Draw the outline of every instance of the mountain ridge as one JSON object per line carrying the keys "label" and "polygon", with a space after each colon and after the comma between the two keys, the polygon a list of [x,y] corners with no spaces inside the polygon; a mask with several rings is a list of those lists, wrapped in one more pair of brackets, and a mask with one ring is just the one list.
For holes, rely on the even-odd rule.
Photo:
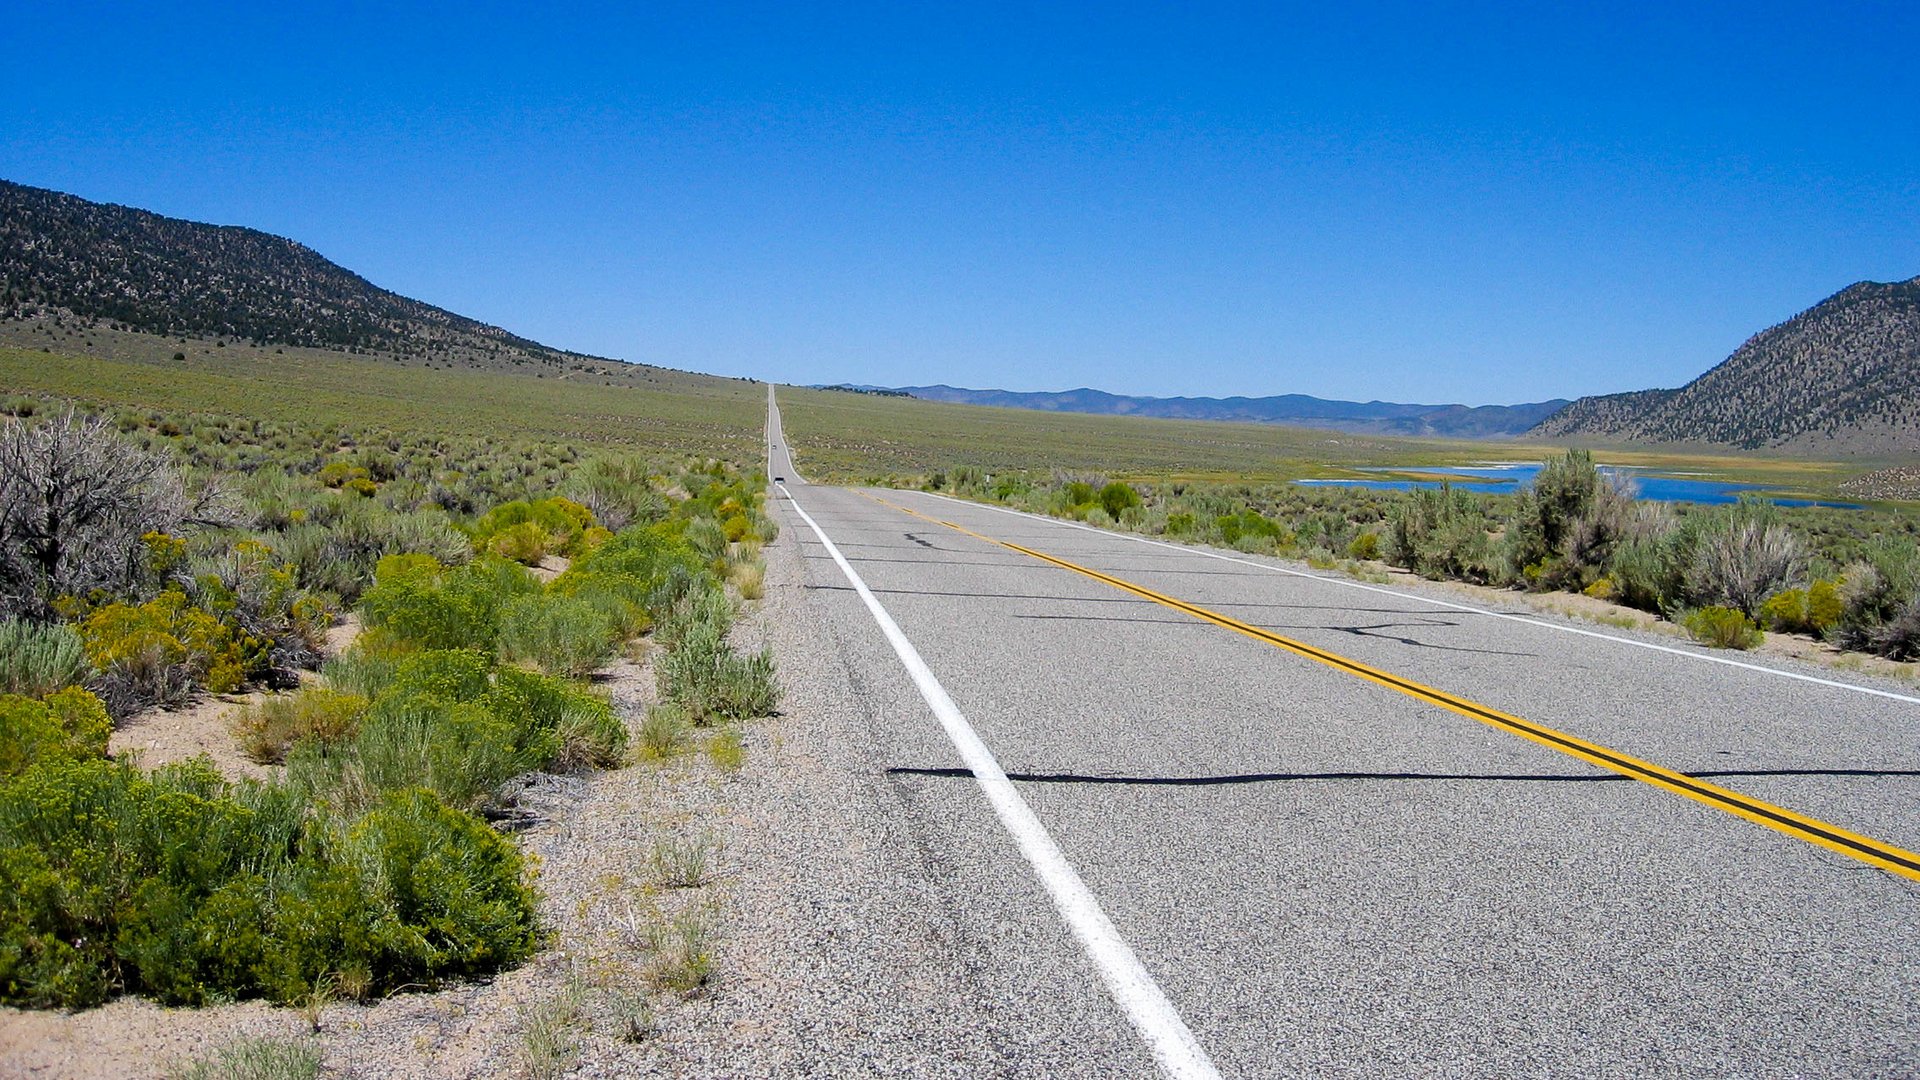
{"label": "mountain ridge", "polygon": [[553,348],[493,325],[384,289],[297,241],[245,226],[208,224],[0,179],[0,320],[17,324],[72,319],[136,333],[183,339],[237,339],[255,344],[382,354],[401,361],[551,373],[584,372],[632,381],[658,368]]}
{"label": "mountain ridge", "polygon": [[1901,282],[1856,282],[1786,320],[1755,334],[1724,360],[1682,387],[1583,397],[1542,421],[1527,436],[1554,439],[1596,439],[1636,443],[1689,444],[1861,454],[1912,453],[1920,450],[1920,278]]}
{"label": "mountain ridge", "polygon": [[1468,406],[1459,404],[1431,405],[1380,401],[1358,402],[1319,398],[1303,394],[1215,397],[1196,396],[1162,397],[1118,394],[1086,387],[1050,392],[1026,392],[935,385],[884,388],[925,400],[1063,412],[1286,424],[1366,434],[1470,438],[1497,438],[1521,434],[1567,404],[1567,399],[1511,405]]}

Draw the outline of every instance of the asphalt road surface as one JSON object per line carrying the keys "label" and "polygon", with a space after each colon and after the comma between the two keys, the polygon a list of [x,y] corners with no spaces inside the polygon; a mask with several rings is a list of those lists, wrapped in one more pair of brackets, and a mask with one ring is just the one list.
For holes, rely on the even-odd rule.
{"label": "asphalt road surface", "polygon": [[[1458,596],[1420,587],[1364,588],[1277,560],[1166,546],[920,493],[805,485],[771,409],[768,453],[783,527],[805,556],[805,617],[857,673],[869,733],[928,890],[977,967],[967,976],[1054,1059],[1041,1074],[1283,1076],[1915,1076],[1920,1070],[1920,884],[1899,863],[1920,845],[1920,707],[1910,688],[1770,661],[1756,669],[1714,662],[1672,640],[1459,608]],[[1093,943],[985,783],[924,690],[935,681],[1064,863],[1125,955]],[[925,667],[920,680],[802,512],[833,543]],[[1113,964],[1132,958],[1155,1004],[1117,992]]]}

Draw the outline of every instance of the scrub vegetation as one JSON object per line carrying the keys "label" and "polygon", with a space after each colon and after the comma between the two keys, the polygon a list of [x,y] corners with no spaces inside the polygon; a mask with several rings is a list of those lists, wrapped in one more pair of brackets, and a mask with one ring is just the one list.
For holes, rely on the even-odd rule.
{"label": "scrub vegetation", "polygon": [[[527,958],[542,940],[530,864],[491,820],[509,815],[517,777],[618,767],[628,756],[628,728],[584,675],[650,632],[663,696],[693,725],[718,726],[771,712],[780,697],[770,654],[741,654],[730,641],[735,605],[726,583],[752,567],[776,528],[762,510],[764,478],[707,458],[649,457],[532,438],[479,438],[145,409],[109,409],[20,396],[0,430],[0,1003],[74,1009],[128,992],[187,1006],[250,996],[301,1004],[320,992],[358,1000],[494,971]],[[233,734],[252,759],[275,766],[264,780],[231,781],[203,757],[150,770],[106,756],[113,724],[149,707],[235,690],[279,691],[238,712]],[[366,628],[344,654],[328,657],[328,631],[351,610]],[[280,1051],[249,1045],[203,1067],[217,1076]]]}
{"label": "scrub vegetation", "polygon": [[1362,573],[1374,559],[1427,577],[1541,592],[1576,592],[1662,615],[1686,627],[1697,639],[1716,647],[1751,648],[1766,630],[1817,635],[1837,646],[1902,661],[1920,654],[1920,517],[1900,511],[1781,507],[1754,499],[1718,506],[1637,502],[1579,450],[1551,459],[1527,492],[1491,495],[1450,488],[1398,492],[1277,484],[1114,481],[1101,474],[992,472],[968,465],[934,472],[918,481],[924,488],[1166,538],[1304,559],[1316,566]]}

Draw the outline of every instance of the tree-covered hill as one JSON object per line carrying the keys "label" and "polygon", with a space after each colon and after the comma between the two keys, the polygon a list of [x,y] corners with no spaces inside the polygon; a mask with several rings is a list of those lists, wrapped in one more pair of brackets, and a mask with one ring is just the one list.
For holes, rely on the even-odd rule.
{"label": "tree-covered hill", "polygon": [[630,365],[561,351],[376,286],[297,242],[244,227],[208,225],[0,180],[0,319],[75,318],[117,329],[182,338],[228,338],[262,344],[369,352],[469,366],[595,369],[631,376]]}
{"label": "tree-covered hill", "polygon": [[1578,399],[1528,433],[1547,438],[1588,438],[1623,442],[1694,443],[1791,449],[1830,454],[1889,455],[1920,451],[1920,276],[1900,283],[1858,282],[1788,321],[1755,335],[1720,364],[1678,390],[1653,390]]}

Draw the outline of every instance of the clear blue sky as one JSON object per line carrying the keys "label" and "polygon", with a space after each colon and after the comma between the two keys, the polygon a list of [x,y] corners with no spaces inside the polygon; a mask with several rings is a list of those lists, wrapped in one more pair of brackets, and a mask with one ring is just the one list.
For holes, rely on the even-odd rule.
{"label": "clear blue sky", "polygon": [[427,8],[273,5],[10,5],[0,100],[0,177],[195,219],[250,225],[300,240],[377,283],[559,346],[687,368],[792,382],[922,383],[1167,394],[1276,394],[1484,404],[1679,384],[1720,360],[1746,337],[1854,281],[1920,275],[1920,4],[1873,4],[1462,7],[1090,6],[620,5],[550,14],[472,4]]}

